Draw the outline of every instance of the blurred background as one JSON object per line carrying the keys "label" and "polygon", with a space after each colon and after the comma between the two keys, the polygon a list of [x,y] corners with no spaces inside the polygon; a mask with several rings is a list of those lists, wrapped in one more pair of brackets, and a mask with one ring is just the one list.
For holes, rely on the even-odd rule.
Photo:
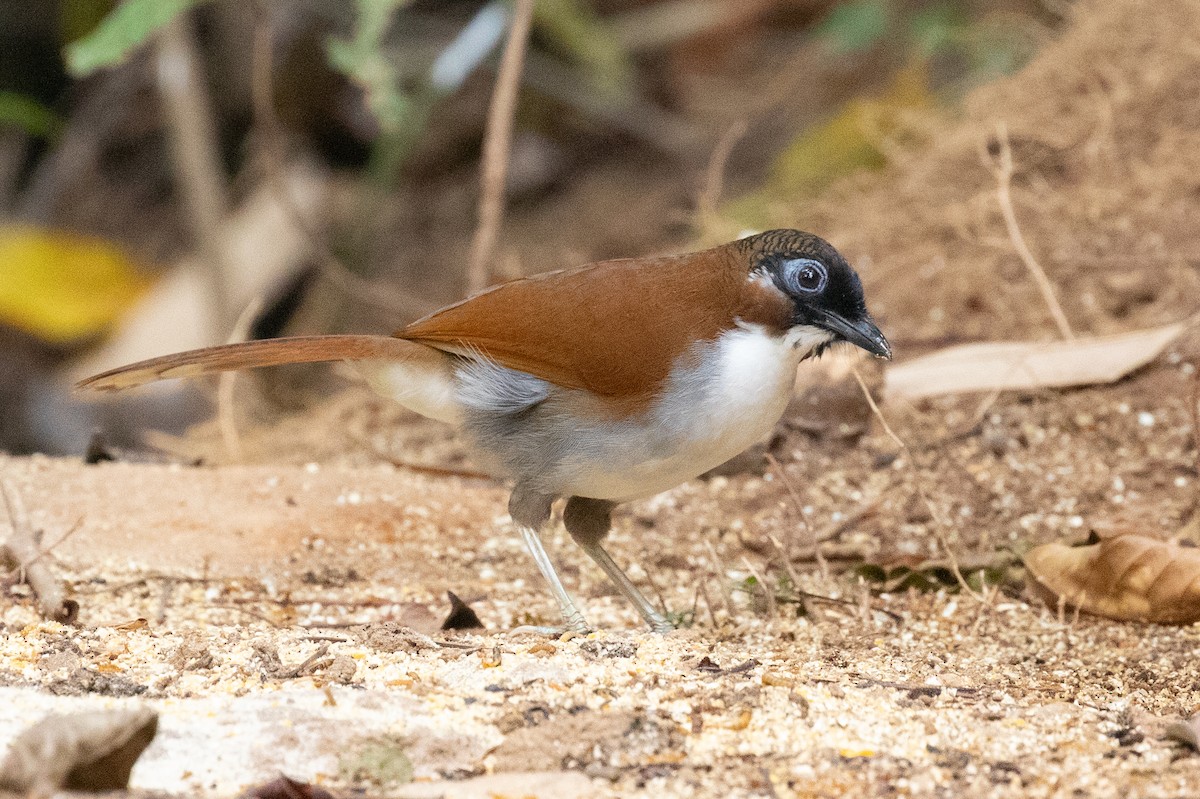
{"label": "blurred background", "polygon": [[[958,261],[955,246],[979,247],[980,227],[998,222],[971,198],[995,189],[978,151],[990,129],[972,90],[1018,70],[1063,28],[1075,10],[1064,0],[543,0],[532,3],[401,0],[210,0],[0,0],[0,450],[65,454],[133,446],[149,428],[175,433],[212,415],[214,387],[169,385],[102,402],[70,395],[72,379],[135,359],[238,338],[339,331],[386,332],[492,282],[599,259],[693,248],[772,226],[802,227],[833,238],[863,270],[876,311],[901,351],[1050,326],[1031,287],[1006,285],[1021,267],[1006,247]],[[503,215],[493,246],[480,248],[481,180],[498,69],[514,19],[527,11],[532,16],[511,114],[511,143],[486,161],[503,165]],[[1053,111],[1040,96],[1025,119],[1009,114],[1018,164],[1042,167],[1052,183],[1067,176],[1068,128],[1046,133]],[[265,376],[244,411],[264,419],[332,394],[330,369],[302,368]],[[1064,300],[1080,328],[1098,331],[1160,299],[1139,288],[1080,274],[1075,285],[1101,292],[1090,300]],[[953,155],[874,192],[870,207],[846,201],[924,152],[945,147]],[[1113,87],[1085,83],[1079,91],[1100,96]],[[949,278],[913,284],[948,267]]]}

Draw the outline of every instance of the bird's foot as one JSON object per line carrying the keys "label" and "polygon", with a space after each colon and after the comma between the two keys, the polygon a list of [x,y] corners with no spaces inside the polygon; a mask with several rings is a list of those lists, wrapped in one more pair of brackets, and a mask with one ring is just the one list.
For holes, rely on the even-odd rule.
{"label": "bird's foot", "polygon": [[667,616],[657,611],[653,611],[644,614],[645,619],[654,633],[663,634],[669,633],[677,629],[677,625]]}
{"label": "bird's foot", "polygon": [[557,626],[549,625],[545,626],[539,625],[522,625],[512,629],[509,634],[514,635],[529,634],[542,635],[550,637],[560,637],[568,633],[573,633],[579,635],[586,635],[592,632],[593,628],[589,625],[578,610],[574,610],[573,614],[564,612],[564,624]]}
{"label": "bird's foot", "polygon": [[507,634],[511,636],[526,635],[535,635],[553,638],[559,638],[567,634],[584,635],[591,633],[591,628],[578,629],[570,626],[530,625],[521,625],[510,630]]}

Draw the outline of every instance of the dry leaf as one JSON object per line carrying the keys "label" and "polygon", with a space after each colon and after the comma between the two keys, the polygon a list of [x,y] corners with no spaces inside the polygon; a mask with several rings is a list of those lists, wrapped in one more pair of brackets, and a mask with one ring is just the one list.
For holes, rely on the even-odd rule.
{"label": "dry leaf", "polygon": [[334,795],[328,791],[318,786],[290,779],[282,774],[280,777],[268,783],[256,786],[243,795],[243,799],[335,799]]}
{"label": "dry leaf", "polygon": [[1195,716],[1186,720],[1177,720],[1169,724],[1164,731],[1164,736],[1168,739],[1173,740],[1186,746],[1194,751],[1200,751],[1200,735],[1198,735],[1198,724],[1200,717]]}
{"label": "dry leaf", "polygon": [[1145,621],[1168,624],[1189,624],[1200,620],[1200,550],[1140,535],[1126,534],[1085,546],[1073,547],[1058,542],[1037,547],[1025,555],[1025,564],[1041,589],[1048,594],[1048,602],[1115,619]]}
{"label": "dry leaf", "polygon": [[130,772],[137,759],[153,739],[157,729],[157,714],[147,707],[127,710],[112,710],[48,716],[17,736],[0,766],[0,788],[21,793],[34,792],[49,794],[61,789],[97,792],[124,789],[128,783]]}
{"label": "dry leaf", "polygon": [[890,399],[899,398],[911,399],[949,394],[999,390],[1024,390],[1112,383],[1154,360],[1185,327],[1184,322],[1166,326],[1117,335],[1048,342],[989,342],[952,347],[889,368],[886,373],[885,396]]}
{"label": "dry leaf", "polygon": [[483,629],[484,625],[474,610],[452,591],[446,591],[451,604],[451,609],[447,617],[441,625],[441,630]]}

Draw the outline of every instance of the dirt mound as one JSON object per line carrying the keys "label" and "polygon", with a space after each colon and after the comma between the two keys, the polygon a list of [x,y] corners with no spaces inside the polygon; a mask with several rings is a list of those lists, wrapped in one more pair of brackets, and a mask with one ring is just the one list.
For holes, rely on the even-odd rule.
{"label": "dirt mound", "polygon": [[1088,0],[1077,5],[1061,39],[1048,45],[1020,74],[977,89],[966,101],[960,117],[938,130],[917,153],[900,154],[888,173],[847,181],[819,200],[777,207],[776,224],[816,229],[832,237],[863,270],[873,308],[900,347],[976,338],[1029,338],[1056,332],[1049,313],[1007,234],[996,195],[996,179],[984,155],[987,143],[996,139],[997,125],[1006,126],[1015,165],[1011,191],[1016,215],[1027,243],[1056,286],[1059,299],[1076,332],[1104,332],[1159,323],[1193,313],[1200,280],[1200,228],[1196,224],[1200,201],[1200,4],[1187,0],[1147,4],[1129,0]]}

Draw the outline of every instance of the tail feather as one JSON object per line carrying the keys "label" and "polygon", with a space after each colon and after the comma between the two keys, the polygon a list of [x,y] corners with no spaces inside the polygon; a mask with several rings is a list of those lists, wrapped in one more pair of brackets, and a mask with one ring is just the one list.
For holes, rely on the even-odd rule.
{"label": "tail feather", "polygon": [[77,389],[117,391],[160,380],[191,377],[220,372],[287,364],[350,360],[354,361],[380,358],[392,360],[440,361],[446,357],[443,353],[418,343],[381,335],[321,335],[272,339],[216,346],[167,355],[116,368],[84,379],[76,384]]}

